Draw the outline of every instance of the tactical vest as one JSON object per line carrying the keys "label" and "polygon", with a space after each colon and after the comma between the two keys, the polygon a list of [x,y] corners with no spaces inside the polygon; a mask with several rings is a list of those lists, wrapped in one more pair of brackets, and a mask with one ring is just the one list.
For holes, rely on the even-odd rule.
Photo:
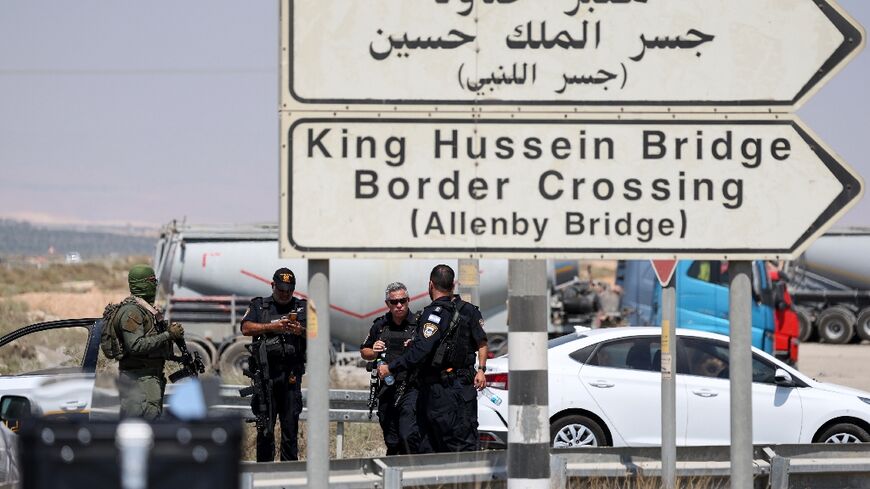
{"label": "tactical vest", "polygon": [[[385,315],[381,317],[378,325],[380,329],[378,339],[385,342],[386,346],[385,355],[388,362],[402,355],[405,350],[405,342],[413,338],[414,330],[416,326],[409,315],[405,323],[406,327],[403,329],[393,329],[397,327],[393,322],[391,318]],[[398,375],[397,380],[401,381],[405,378],[404,371]]]}
{"label": "tactical vest", "polygon": [[448,328],[443,339],[436,349],[433,359],[432,366],[438,369],[463,369],[471,367],[474,363],[474,356],[477,350],[476,345],[472,345],[471,327],[471,316],[475,306],[458,298],[454,298],[450,302],[438,303],[447,313],[444,317],[448,319]]}
{"label": "tactical vest", "polygon": [[[161,347],[153,350],[145,354],[139,354],[130,352],[123,357],[119,362],[119,370],[149,370],[162,371],[165,362],[172,354],[172,342],[167,342]],[[144,319],[143,324],[143,337],[153,336],[160,333],[157,329],[157,320],[163,319],[155,316],[154,312],[158,312],[152,307],[147,308],[135,301],[135,297],[131,297],[132,300],[122,305],[118,312],[116,319],[118,322],[123,316],[124,308],[137,308],[142,314]],[[129,346],[125,343],[123,347],[129,351]]]}
{"label": "tactical vest", "polygon": [[[255,337],[253,341],[265,341],[274,343],[275,348],[269,348],[269,353],[270,370],[274,372],[283,371],[290,371],[301,376],[304,372],[304,364],[306,359],[305,340],[301,336],[288,334],[265,333]],[[275,300],[270,296],[261,299],[260,323],[268,323],[281,315],[275,316],[270,309]],[[293,308],[297,307],[299,302],[296,298],[292,298],[289,307]]]}

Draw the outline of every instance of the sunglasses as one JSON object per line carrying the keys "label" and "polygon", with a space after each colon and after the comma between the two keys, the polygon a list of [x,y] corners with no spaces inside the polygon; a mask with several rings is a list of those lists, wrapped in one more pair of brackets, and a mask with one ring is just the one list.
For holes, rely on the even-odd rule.
{"label": "sunglasses", "polygon": [[400,304],[405,304],[409,302],[409,300],[406,296],[405,298],[393,299],[389,299],[385,301],[389,303],[394,306]]}

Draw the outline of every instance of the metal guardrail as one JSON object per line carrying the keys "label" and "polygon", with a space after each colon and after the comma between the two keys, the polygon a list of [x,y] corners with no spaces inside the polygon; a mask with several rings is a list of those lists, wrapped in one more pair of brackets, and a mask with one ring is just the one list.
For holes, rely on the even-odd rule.
{"label": "metal guardrail", "polygon": [[[331,389],[329,393],[330,413],[330,421],[337,422],[376,422],[376,419],[368,420],[368,391],[358,390],[339,390]],[[238,390],[246,386],[239,385],[221,385],[220,392],[220,403],[211,407],[220,410],[241,413],[245,415],[252,415],[250,408],[250,398],[241,398]],[[307,415],[307,389],[302,389],[303,402],[305,405],[302,415],[303,420]],[[168,387],[167,393],[172,392]]]}
{"label": "metal guardrail", "polygon": [[[345,423],[376,423],[379,419],[374,415],[369,419],[368,400],[368,391],[358,390],[341,390],[331,389],[329,393],[330,410],[329,415],[330,422],[337,422],[336,439],[336,458],[343,458]],[[220,414],[231,414],[247,418],[253,417],[250,405],[250,398],[242,398],[239,394],[239,389],[247,386],[239,385],[221,384],[219,388],[217,401],[210,404],[210,408]],[[106,390],[99,396],[100,400],[99,406],[91,406],[91,419],[97,419],[117,420],[120,406],[116,391]],[[170,407],[172,400],[172,393],[177,388],[175,384],[167,384],[164,408]],[[308,417],[307,406],[304,406],[300,418],[304,420]],[[307,403],[307,389],[302,389],[303,403]]]}
{"label": "metal guardrail", "polygon": [[[478,483],[506,479],[506,451],[501,451],[396,456],[362,459],[330,460],[329,488],[355,489],[388,488],[431,485]],[[244,462],[241,468],[241,489],[303,488],[307,486],[306,462],[295,462],[258,463]]]}
{"label": "metal guardrail", "polygon": [[[506,451],[495,451],[382,457],[377,458],[334,460],[330,462],[330,488],[355,489],[378,487],[388,489],[427,485],[474,485],[486,482],[507,480]],[[790,487],[838,488],[843,487],[870,487],[870,445],[788,445],[756,447],[753,466],[756,487],[783,489]],[[565,487],[570,479],[597,477],[613,479],[656,478],[661,477],[660,448],[587,448],[585,449],[555,450],[551,452],[551,487]],[[710,488],[727,487],[730,474],[730,448],[726,447],[682,447],[678,449],[676,475],[680,477],[706,477],[710,479]],[[283,462],[263,464],[244,462],[241,471],[241,489],[303,488],[307,486],[306,462]]]}
{"label": "metal guardrail", "polygon": [[[329,394],[330,411],[329,416],[330,422],[337,422],[336,435],[336,457],[342,459],[343,453],[345,423],[374,423],[378,422],[376,414],[369,418],[368,401],[369,391],[359,390],[344,390],[330,389]],[[252,417],[249,398],[241,398],[238,390],[246,386],[238,385],[221,384],[219,393],[220,402],[211,408],[219,411],[235,413],[245,417]],[[305,406],[300,416],[301,419],[307,419],[308,414],[307,405],[307,389],[302,389],[303,402]],[[172,390],[171,384],[167,388],[167,399]]]}

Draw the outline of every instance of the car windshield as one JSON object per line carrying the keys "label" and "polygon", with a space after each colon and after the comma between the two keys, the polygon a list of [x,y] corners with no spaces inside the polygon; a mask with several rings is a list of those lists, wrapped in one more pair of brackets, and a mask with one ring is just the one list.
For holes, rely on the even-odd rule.
{"label": "car windshield", "polygon": [[587,335],[574,332],[560,337],[552,339],[548,341],[548,349],[550,349],[575,340],[587,337]]}

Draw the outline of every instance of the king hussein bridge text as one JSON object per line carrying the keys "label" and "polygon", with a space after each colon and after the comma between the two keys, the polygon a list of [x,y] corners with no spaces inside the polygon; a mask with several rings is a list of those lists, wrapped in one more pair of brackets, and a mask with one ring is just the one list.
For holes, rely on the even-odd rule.
{"label": "king hussein bridge text", "polygon": [[[769,164],[784,166],[792,155],[793,143],[788,137],[754,137],[752,131],[716,125],[687,128],[649,125],[630,132],[605,126],[579,124],[543,131],[512,126],[499,135],[500,126],[453,126],[432,123],[416,127],[415,131],[350,124],[346,127],[306,128],[301,157],[353,173],[337,191],[351,191],[356,202],[377,201],[402,205],[410,211],[410,231],[414,237],[430,235],[501,235],[532,236],[536,242],[545,238],[548,226],[559,227],[565,235],[631,236],[639,242],[648,242],[656,236],[685,236],[687,232],[687,211],[693,204],[713,205],[730,212],[742,208],[746,200],[745,175]],[[551,210],[535,215],[522,213],[542,206]],[[558,225],[551,224],[555,207],[563,217]],[[502,203],[500,215],[485,215],[490,210]],[[517,207],[518,198],[530,206]]]}

